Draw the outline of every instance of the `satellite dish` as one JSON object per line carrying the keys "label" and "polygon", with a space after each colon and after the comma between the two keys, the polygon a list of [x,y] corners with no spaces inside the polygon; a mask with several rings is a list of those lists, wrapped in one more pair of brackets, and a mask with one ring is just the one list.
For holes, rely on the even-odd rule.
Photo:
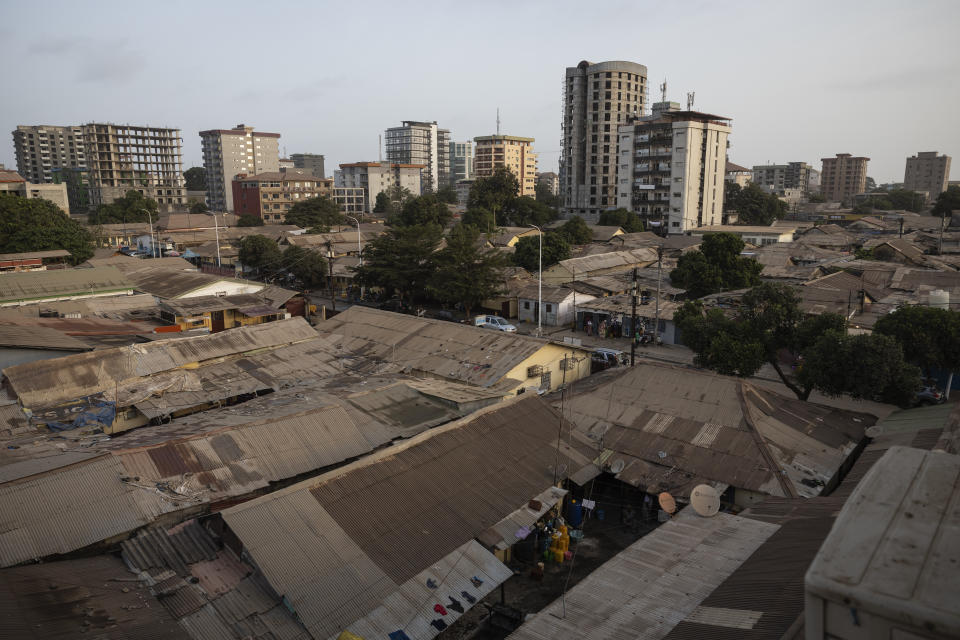
{"label": "satellite dish", "polygon": [[676,503],[672,495],[667,492],[661,492],[658,497],[658,501],[660,506],[666,513],[671,514],[676,512]]}
{"label": "satellite dish", "polygon": [[690,496],[690,503],[694,510],[700,515],[704,517],[710,517],[714,516],[719,512],[720,502],[718,491],[710,485],[700,484],[693,489]]}
{"label": "satellite dish", "polygon": [[615,459],[611,465],[610,469],[611,473],[617,474],[623,471],[625,464],[624,460],[620,459]]}
{"label": "satellite dish", "polygon": [[883,430],[881,426],[875,425],[874,426],[868,427],[865,431],[865,435],[871,438],[875,438],[882,434]]}

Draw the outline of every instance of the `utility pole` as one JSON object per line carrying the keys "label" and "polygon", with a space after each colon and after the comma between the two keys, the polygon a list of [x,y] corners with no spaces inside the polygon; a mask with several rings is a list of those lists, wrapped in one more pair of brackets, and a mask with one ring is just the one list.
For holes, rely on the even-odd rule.
{"label": "utility pole", "polygon": [[658,345],[660,340],[659,335],[660,304],[661,290],[662,262],[663,249],[662,246],[658,246],[657,250],[658,260],[658,269],[657,292],[656,304],[654,338],[654,345]]}
{"label": "utility pole", "polygon": [[638,268],[634,266],[632,277],[632,288],[631,286],[632,302],[631,329],[631,367],[635,366],[635,357],[637,333],[637,304],[638,282]]}

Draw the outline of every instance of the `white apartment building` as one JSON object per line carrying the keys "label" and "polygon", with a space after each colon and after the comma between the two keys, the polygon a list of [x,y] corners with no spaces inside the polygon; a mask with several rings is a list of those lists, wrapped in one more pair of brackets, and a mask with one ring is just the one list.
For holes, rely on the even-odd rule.
{"label": "white apartment building", "polygon": [[207,204],[212,211],[234,211],[232,183],[235,176],[241,174],[254,175],[280,171],[278,133],[257,132],[252,128],[239,123],[235,128],[227,130],[220,129],[201,131],[203,159],[207,180]]}
{"label": "white apartment building", "polygon": [[700,227],[720,224],[722,220],[727,141],[731,129],[728,117],[681,109],[678,103],[662,102],[653,105],[653,115],[638,118],[619,128],[617,206],[636,212],[652,226],[664,228],[666,233],[681,234]]}
{"label": "white apartment building", "polygon": [[474,164],[473,145],[472,141],[462,142],[451,141],[449,144],[450,150],[450,163],[451,167],[450,176],[450,183],[455,184],[461,180],[466,180],[473,179],[474,175]]}
{"label": "white apartment building", "polygon": [[439,128],[436,122],[403,121],[400,127],[388,128],[385,133],[386,158],[388,163],[402,165],[420,165],[424,167],[421,178],[421,191],[425,193],[435,191],[450,183],[451,166],[450,157],[450,130]]}
{"label": "white apartment building", "polygon": [[364,189],[363,213],[372,213],[378,194],[398,185],[402,188],[409,190],[412,195],[417,196],[421,194],[421,174],[425,169],[424,165],[408,164],[397,164],[373,162],[359,162],[340,165],[340,170],[335,173],[334,188],[360,188]]}

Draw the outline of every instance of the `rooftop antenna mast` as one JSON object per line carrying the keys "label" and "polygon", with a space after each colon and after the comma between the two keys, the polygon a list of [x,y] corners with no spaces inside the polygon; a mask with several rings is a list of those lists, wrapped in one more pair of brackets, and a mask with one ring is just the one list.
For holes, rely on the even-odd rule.
{"label": "rooftop antenna mast", "polygon": [[382,164],[383,160],[382,159],[382,134],[378,136],[378,163]]}
{"label": "rooftop antenna mast", "polygon": [[667,80],[665,77],[663,81],[660,86],[662,98],[662,102],[667,102]]}
{"label": "rooftop antenna mast", "polygon": [[695,92],[688,92],[687,95],[687,111],[691,111],[694,104]]}
{"label": "rooftop antenna mast", "polygon": [[498,137],[500,134],[500,122],[501,124],[499,113],[499,108],[497,108],[496,125],[496,132]]}

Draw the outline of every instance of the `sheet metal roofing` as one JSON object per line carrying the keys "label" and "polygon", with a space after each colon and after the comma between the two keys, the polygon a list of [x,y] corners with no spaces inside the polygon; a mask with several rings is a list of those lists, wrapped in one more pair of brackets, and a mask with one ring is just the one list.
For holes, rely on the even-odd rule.
{"label": "sheet metal roofing", "polygon": [[[483,410],[455,423],[433,429],[405,443],[381,451],[348,466],[223,511],[222,516],[277,593],[281,593],[314,637],[330,637],[373,612],[413,579],[456,551],[553,484],[558,452],[554,449],[560,417],[539,398],[530,396]],[[589,462],[590,450],[563,450],[558,454],[565,469],[578,469]],[[410,619],[423,612],[408,599],[399,598],[400,615]]]}
{"label": "sheet metal roofing", "polygon": [[[316,338],[317,334],[304,319],[298,317],[286,320],[243,327],[214,334],[185,339],[159,341],[113,348],[9,367],[3,371],[22,406],[30,408],[47,408],[66,402],[100,393],[108,393],[112,398],[119,395],[120,385],[133,385],[128,391],[135,392],[140,378],[214,359]],[[188,372],[180,371],[180,377],[186,376]]]}
{"label": "sheet metal roofing", "polygon": [[0,280],[0,303],[25,302],[50,298],[115,293],[119,294],[132,292],[133,283],[120,271],[114,267],[98,267],[90,269],[67,269],[6,273]]}
{"label": "sheet metal roofing", "polygon": [[33,259],[41,259],[61,257],[66,257],[71,255],[69,251],[60,249],[62,250],[37,251],[33,252],[7,253],[0,254],[0,262],[5,261],[13,261]]}
{"label": "sheet metal roofing", "polygon": [[181,257],[160,257],[147,260],[123,255],[117,255],[108,257],[90,259],[82,265],[96,267],[113,266],[124,272],[136,271],[148,268],[152,269],[161,268],[175,270],[180,270],[197,272],[196,266]]}
{"label": "sheet metal roofing", "polygon": [[567,271],[579,276],[584,276],[597,271],[604,271],[620,269],[627,269],[640,265],[644,266],[657,261],[656,249],[649,248],[639,248],[630,250],[608,252],[560,261],[557,265]]}
{"label": "sheet metal roofing", "polygon": [[565,412],[576,425],[574,436],[611,452],[606,461],[610,465],[622,454],[668,470],[649,475],[641,472],[630,478],[635,486],[656,487],[669,482],[686,486],[691,476],[777,496],[818,496],[862,438],[864,429],[874,423],[873,416],[834,409],[785,397],[735,378],[685,368],[644,363],[594,385],[579,385],[581,391],[566,399]]}
{"label": "sheet metal roofing", "polygon": [[687,507],[671,520],[639,540],[594,571],[566,593],[564,601],[557,600],[531,618],[508,638],[512,640],[549,640],[581,638],[608,640],[627,638],[638,640],[663,638],[680,620],[698,610],[703,600],[777,530],[778,526],[723,513],[710,518],[700,517]]}
{"label": "sheet metal roofing", "polygon": [[488,388],[500,381],[513,369],[548,344],[545,340],[459,324],[354,306],[318,326],[318,331],[336,342],[336,351],[347,357],[393,365],[406,370],[421,371],[447,379],[460,381]]}
{"label": "sheet metal roofing", "polygon": [[0,348],[6,347],[42,349],[69,351],[90,351],[93,347],[78,339],[52,328],[34,326],[30,327],[9,325],[0,325]]}
{"label": "sheet metal roofing", "polygon": [[145,267],[138,270],[128,271],[126,276],[133,284],[135,289],[165,299],[177,298],[201,288],[224,282],[262,289],[265,285],[258,282],[231,278],[198,272],[194,272],[171,269],[160,269]]}

